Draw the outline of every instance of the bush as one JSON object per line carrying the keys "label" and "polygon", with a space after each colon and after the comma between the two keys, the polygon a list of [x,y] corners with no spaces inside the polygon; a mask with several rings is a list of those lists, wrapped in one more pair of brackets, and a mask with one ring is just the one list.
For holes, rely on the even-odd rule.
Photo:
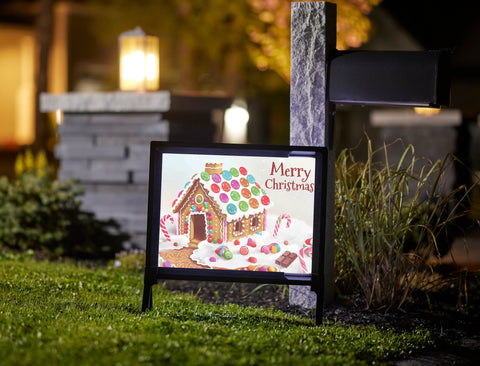
{"label": "bush", "polygon": [[[415,157],[414,148],[410,146],[406,148],[400,161],[395,165],[390,164],[388,158],[388,146],[374,152],[368,139],[368,160],[364,163],[356,162],[349,150],[345,150],[340,153],[336,163],[335,211],[336,269],[336,285],[342,291],[352,291],[360,289],[368,307],[400,308],[409,298],[414,289],[424,286],[428,281],[429,269],[426,261],[433,255],[439,256],[447,251],[452,241],[451,231],[464,196],[459,202],[454,200],[455,195],[466,188],[462,187],[445,196],[441,195],[443,179],[453,158],[449,156],[442,161],[421,164]],[[378,155],[382,155],[382,163],[374,163]]]}
{"label": "bush", "polygon": [[146,252],[142,250],[135,249],[128,251],[122,251],[116,254],[114,261],[111,262],[111,267],[130,273],[142,273],[144,269]]}
{"label": "bush", "polygon": [[118,223],[112,220],[104,221],[96,219],[93,213],[82,211],[80,197],[82,193],[73,180],[61,183],[52,180],[48,174],[38,175],[30,170],[21,174],[11,182],[4,177],[0,179],[0,215],[2,219],[0,223],[0,245],[11,249],[23,251],[29,249],[44,251],[51,258],[66,256],[83,259],[104,258],[113,258],[114,254],[122,249],[124,241],[128,239],[128,235],[121,232]]}

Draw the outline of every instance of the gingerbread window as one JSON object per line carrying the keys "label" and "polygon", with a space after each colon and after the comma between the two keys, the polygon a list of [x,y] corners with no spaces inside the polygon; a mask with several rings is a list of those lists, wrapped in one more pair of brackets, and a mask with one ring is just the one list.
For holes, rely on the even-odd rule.
{"label": "gingerbread window", "polygon": [[198,205],[199,204],[203,203],[204,199],[205,198],[201,195],[203,194],[197,194],[195,197],[195,201]]}
{"label": "gingerbread window", "polygon": [[255,216],[251,218],[250,223],[250,230],[253,231],[257,231],[260,227],[261,221],[258,215],[255,215]]}
{"label": "gingerbread window", "polygon": [[244,232],[245,224],[244,226],[243,220],[238,220],[233,223],[233,235],[235,236],[239,236],[243,234]]}

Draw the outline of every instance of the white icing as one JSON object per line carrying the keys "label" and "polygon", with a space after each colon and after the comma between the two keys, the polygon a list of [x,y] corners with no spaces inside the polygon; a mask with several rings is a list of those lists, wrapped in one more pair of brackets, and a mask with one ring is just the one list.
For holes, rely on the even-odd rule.
{"label": "white icing", "polygon": [[[252,264],[256,266],[275,266],[280,272],[297,273],[305,273],[301,265],[298,256],[289,267],[285,268],[278,266],[274,261],[286,251],[294,252],[299,256],[305,240],[312,237],[312,229],[301,220],[293,219],[289,228],[281,226],[275,239],[272,235],[277,217],[269,217],[266,231],[238,239],[241,245],[235,245],[231,242],[221,245],[227,245],[233,255],[232,259],[228,260],[216,254],[215,251],[220,245],[214,244],[203,241],[198,244],[198,249],[194,250],[190,258],[198,264],[214,268],[236,269],[241,268],[245,268]],[[273,254],[272,253],[266,254],[261,252],[261,247],[273,243],[278,243],[280,247],[280,252]],[[307,273],[311,273],[311,257],[304,256],[304,260],[307,267]],[[249,253],[245,255],[240,254],[240,247],[247,246]],[[246,244],[251,237],[256,243],[256,247],[251,247]],[[257,258],[257,263],[252,263],[248,261],[249,256]],[[211,257],[216,258],[215,262],[210,261]],[[288,244],[283,243],[288,240]]]}
{"label": "white icing", "polygon": [[210,164],[208,165],[212,164],[212,165],[214,164],[219,165],[223,164],[223,162],[219,160],[209,160],[204,164]]}
{"label": "white icing", "polygon": [[[183,235],[174,235],[170,234],[171,240],[169,241],[162,237],[161,238],[159,242],[159,251],[176,249],[180,249],[188,246],[189,241],[187,237]],[[177,246],[173,245],[177,242]]]}

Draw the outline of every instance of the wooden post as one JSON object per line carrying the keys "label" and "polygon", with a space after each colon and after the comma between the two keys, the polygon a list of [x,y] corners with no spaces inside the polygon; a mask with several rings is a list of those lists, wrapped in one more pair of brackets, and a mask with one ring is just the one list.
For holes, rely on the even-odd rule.
{"label": "wooden post", "polygon": [[53,5],[53,0],[42,0],[39,4],[39,13],[37,23],[37,27],[38,59],[36,67],[36,101],[35,124],[35,139],[34,146],[36,151],[41,150],[46,148],[48,126],[46,116],[40,112],[39,103],[39,97],[41,93],[47,91],[47,84],[48,56],[51,43],[51,36]]}
{"label": "wooden post", "polygon": [[[327,89],[328,81],[328,67],[331,54],[335,51],[336,39],[336,4],[324,2],[292,2],[291,29],[291,74],[290,105],[290,144],[300,146],[323,146],[329,149],[329,157],[327,197],[327,215],[326,219],[325,248],[323,254],[324,267],[323,290],[324,299],[326,303],[333,301],[334,245],[334,164],[333,141],[333,127],[334,105],[329,102]],[[303,286],[290,286],[290,303],[310,308],[314,307],[315,295]]]}

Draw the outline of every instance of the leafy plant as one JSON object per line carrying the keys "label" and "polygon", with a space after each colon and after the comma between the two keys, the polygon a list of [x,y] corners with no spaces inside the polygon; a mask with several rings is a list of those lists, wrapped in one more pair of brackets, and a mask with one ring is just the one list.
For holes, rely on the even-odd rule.
{"label": "leafy plant", "polygon": [[145,251],[137,249],[133,249],[135,250],[123,251],[116,254],[114,260],[111,264],[112,267],[126,272],[139,273],[143,272],[145,263]]}
{"label": "leafy plant", "polygon": [[49,257],[67,256],[79,258],[109,258],[122,249],[123,243],[129,236],[121,232],[118,223],[112,220],[104,221],[98,220],[93,213],[82,210],[80,197],[82,193],[78,186],[72,181],[61,183],[52,180],[48,174],[39,176],[33,171],[27,171],[22,173],[11,182],[4,177],[0,178],[0,215],[2,219],[0,223],[0,245],[14,250],[25,251],[29,249],[44,251]]}
{"label": "leafy plant", "polygon": [[[442,161],[430,163],[416,159],[413,146],[408,146],[397,164],[390,164],[388,156],[388,145],[373,152],[371,141],[367,139],[368,147],[368,160],[364,163],[355,161],[350,150],[343,150],[336,161],[336,211],[335,215],[336,229],[336,241],[337,285],[344,289],[360,288],[368,307],[401,308],[410,297],[413,290],[427,284],[430,269],[426,263],[431,256],[443,254],[449,247],[454,222],[462,214],[460,205],[466,196],[456,202],[453,197],[459,192],[466,191],[465,187],[460,187],[444,197],[440,194],[445,175],[454,157],[448,156]],[[383,163],[375,163],[375,159],[381,154],[383,159]]]}
{"label": "leafy plant", "polygon": [[24,173],[32,173],[40,177],[47,176],[51,173],[51,168],[48,164],[48,159],[47,159],[45,151],[41,150],[35,156],[30,149],[26,149],[23,154],[18,154],[15,160],[14,167],[15,175],[19,176]]}

